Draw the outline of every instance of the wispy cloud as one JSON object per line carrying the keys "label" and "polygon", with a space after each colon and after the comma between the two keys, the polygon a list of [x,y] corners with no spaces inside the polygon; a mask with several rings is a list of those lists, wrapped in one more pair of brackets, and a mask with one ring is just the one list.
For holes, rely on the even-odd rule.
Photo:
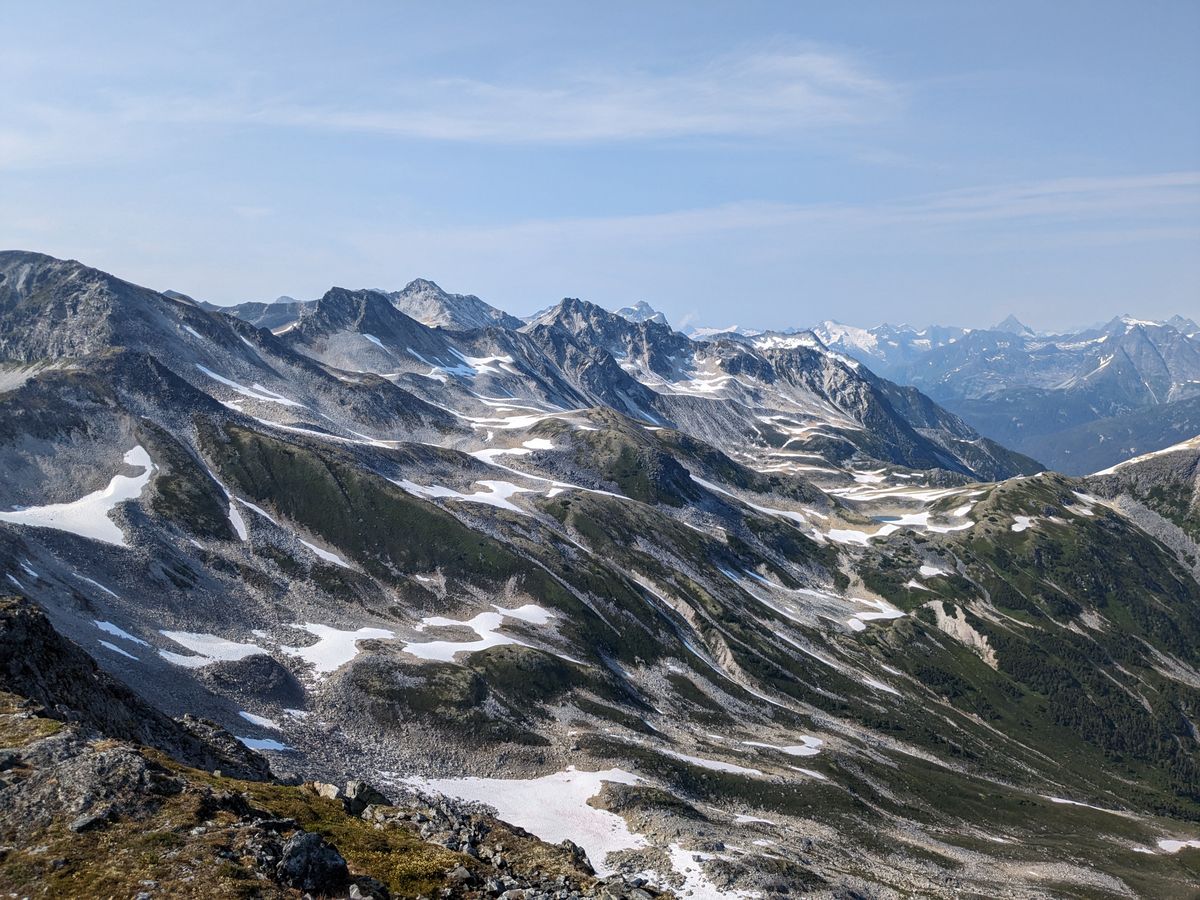
{"label": "wispy cloud", "polygon": [[451,141],[546,142],[614,141],[687,136],[778,135],[875,120],[895,112],[902,99],[902,90],[874,75],[851,57],[810,49],[795,52],[763,51],[728,56],[689,71],[572,74],[535,86],[462,79],[439,79],[422,84],[397,86],[388,100],[350,109],[273,103],[249,115],[252,119],[274,124],[381,133]]}
{"label": "wispy cloud", "polygon": [[877,121],[895,115],[904,103],[904,90],[876,75],[851,56],[826,50],[774,48],[730,54],[689,69],[580,71],[541,75],[535,83],[451,77],[363,80],[350,87],[306,84],[280,89],[266,87],[180,92],[106,90],[87,97],[86,101],[25,103],[15,93],[0,102],[0,165],[57,164],[113,155],[115,148],[131,149],[165,127],[235,126],[368,134],[439,141],[508,144],[569,144],[691,137],[738,137],[791,136]]}

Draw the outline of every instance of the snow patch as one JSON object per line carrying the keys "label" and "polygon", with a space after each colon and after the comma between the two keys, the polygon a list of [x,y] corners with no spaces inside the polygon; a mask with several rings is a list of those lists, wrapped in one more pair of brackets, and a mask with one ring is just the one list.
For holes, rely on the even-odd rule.
{"label": "snow patch", "polygon": [[847,599],[872,607],[872,611],[856,613],[847,621],[847,625],[857,632],[865,629],[865,623],[869,621],[897,619],[906,616],[904,612],[882,600],[873,600],[862,598],[853,597]]}
{"label": "snow patch", "polygon": [[343,558],[334,552],[326,550],[302,539],[298,538],[299,542],[324,561],[347,569],[355,568]]}
{"label": "snow patch", "polygon": [[304,408],[305,405],[278,394],[258,384],[250,388],[222,376],[208,369],[202,365],[196,364],[197,368],[208,377],[230,388],[242,396],[263,402],[275,403],[290,407]]}
{"label": "snow patch", "polygon": [[149,643],[127,632],[111,622],[98,620],[94,620],[94,624],[99,630],[141,646],[150,647]]}
{"label": "snow patch", "polygon": [[794,766],[789,766],[789,768],[800,773],[816,779],[824,781],[827,780],[825,775],[817,771],[806,768]]}
{"label": "snow patch", "polygon": [[140,661],[140,658],[128,652],[108,641],[103,640],[99,640],[99,644],[109,650],[133,660]]}
{"label": "snow patch", "polygon": [[274,739],[264,739],[239,736],[235,736],[237,740],[247,747],[254,750],[264,750],[280,752],[287,752],[292,750],[293,748]]}
{"label": "snow patch", "polygon": [[238,715],[249,723],[262,727],[277,730],[280,728],[279,723],[270,718],[250,713],[246,711],[239,711]]}
{"label": "snow patch", "polygon": [[1157,846],[1163,851],[1167,853],[1173,854],[1185,848],[1193,848],[1200,849],[1200,840],[1195,839],[1183,840],[1164,839],[1157,842]]}
{"label": "snow patch", "polygon": [[870,533],[855,529],[830,529],[822,533],[829,539],[838,543],[866,546],[871,538],[885,537],[898,530],[898,524],[889,522],[882,525],[877,531]]}
{"label": "snow patch", "polygon": [[[532,492],[527,488],[522,488],[508,481],[498,480],[482,480],[475,482],[488,490],[467,494],[439,485],[426,486],[404,479],[393,482],[409,493],[427,499],[438,498],[490,505],[527,515],[526,511],[517,506],[508,499],[517,493]],[[477,451],[477,453],[484,453],[489,451]]]}
{"label": "snow patch", "polygon": [[863,683],[870,687],[899,696],[900,692],[894,688],[887,684],[870,677],[862,677]]}
{"label": "snow patch", "polygon": [[367,639],[389,639],[395,636],[394,632],[379,628],[363,627],[353,631],[337,629],[323,624],[307,623],[292,625],[318,637],[317,643],[303,647],[283,646],[279,648],[284,653],[299,657],[311,663],[320,676],[334,671],[353,659],[359,652],[356,642]]}
{"label": "snow patch", "polygon": [[76,578],[93,586],[107,594],[115,598],[120,599],[114,591],[94,580],[85,576],[80,575],[77,573],[72,573]]}
{"label": "snow patch", "polygon": [[548,624],[555,614],[534,604],[527,604],[512,610],[496,606],[494,612],[483,612],[464,622],[443,617],[428,617],[422,620],[417,629],[422,630],[427,627],[462,627],[474,631],[478,640],[462,642],[448,641],[407,642],[403,651],[420,659],[435,661],[452,662],[456,654],[462,652],[474,653],[496,646],[511,644],[527,646],[522,640],[498,632],[506,617],[531,624],[542,625]]}
{"label": "snow patch", "polygon": [[737,900],[761,896],[756,892],[741,890],[725,890],[717,887],[703,871],[702,862],[716,857],[714,854],[689,851],[682,848],[681,844],[670,844],[668,850],[671,866],[683,878],[683,885],[674,891],[677,896],[686,897],[690,900]]}
{"label": "snow patch", "polygon": [[267,653],[264,649],[256,645],[236,642],[211,634],[161,630],[160,634],[191,651],[196,655],[188,656],[160,649],[157,653],[169,662],[188,668],[198,668],[219,661],[236,661],[252,655]]}
{"label": "snow patch", "polygon": [[610,852],[648,847],[645,838],[630,831],[624,819],[613,813],[589,805],[588,801],[599,793],[606,782],[628,785],[640,783],[638,776],[617,768],[592,772],[579,771],[570,766],[566,771],[531,779],[502,779],[474,777],[434,779],[411,777],[403,779],[404,783],[419,788],[431,789],[458,799],[485,803],[495,808],[500,818],[527,830],[547,843],[558,843],[569,838],[584,849],[597,874],[603,878],[616,870],[605,863]]}
{"label": "snow patch", "polygon": [[734,817],[735,824],[759,824],[776,825],[775,821],[748,815],[740,814]]}
{"label": "snow patch", "polygon": [[659,752],[688,763],[713,771],[751,776],[761,776],[765,773],[759,770],[721,761],[686,754],[664,748],[657,748]]}
{"label": "snow patch", "polygon": [[26,508],[0,513],[0,521],[65,531],[87,538],[122,547],[128,546],[123,532],[107,515],[122,502],[139,499],[156,467],[145,449],[139,445],[124,454],[123,460],[126,465],[142,468],[142,472],[136,476],[115,475],[106,488],[87,495],[73,502]]}
{"label": "snow patch", "polygon": [[825,742],[821,739],[809,736],[800,736],[801,744],[782,746],[753,741],[743,741],[742,745],[754,747],[772,749],[794,756],[800,756],[804,757],[817,755]]}
{"label": "snow patch", "polygon": [[1046,799],[1056,804],[1082,807],[1117,815],[1126,815],[1124,812],[1096,806],[1086,803],[1048,795],[1041,795]]}

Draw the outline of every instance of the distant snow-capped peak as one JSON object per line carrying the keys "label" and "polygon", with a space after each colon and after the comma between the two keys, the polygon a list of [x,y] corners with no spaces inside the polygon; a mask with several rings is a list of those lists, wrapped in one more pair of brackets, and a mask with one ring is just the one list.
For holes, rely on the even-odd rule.
{"label": "distant snow-capped peak", "polygon": [[724,327],[714,327],[704,326],[694,327],[688,330],[687,335],[694,340],[711,340],[723,337],[727,338],[752,337],[762,334],[761,330],[743,329],[735,324]]}
{"label": "distant snow-capped peak", "polygon": [[633,306],[628,306],[615,310],[615,314],[631,322],[652,322],[664,325],[669,324],[665,314],[656,310],[645,301],[641,300],[636,302]]}
{"label": "distant snow-capped peak", "polygon": [[866,353],[871,353],[876,349],[878,342],[876,335],[869,330],[836,322],[831,320],[827,320],[820,323],[811,330],[828,346],[835,346],[843,348],[854,347]]}
{"label": "distant snow-capped peak", "polygon": [[777,332],[764,332],[753,338],[750,342],[756,349],[790,349],[800,347],[804,347],[821,350],[828,349],[824,343],[814,331],[808,330],[789,333]]}

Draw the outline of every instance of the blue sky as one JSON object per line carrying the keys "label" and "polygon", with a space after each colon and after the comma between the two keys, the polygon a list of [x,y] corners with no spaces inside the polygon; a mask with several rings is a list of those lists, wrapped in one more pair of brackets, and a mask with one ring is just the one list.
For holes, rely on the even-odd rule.
{"label": "blue sky", "polygon": [[614,307],[645,298],[679,323],[781,327],[819,321],[991,324],[1011,311],[1037,328],[1066,327],[1129,312],[1144,317],[1200,312],[1200,2],[919,2],[899,3],[403,3],[15,4],[5,10],[5,52],[0,55],[0,244],[73,257],[138,282],[220,302],[320,294],[331,285],[396,288],[420,275],[523,315],[569,295]]}

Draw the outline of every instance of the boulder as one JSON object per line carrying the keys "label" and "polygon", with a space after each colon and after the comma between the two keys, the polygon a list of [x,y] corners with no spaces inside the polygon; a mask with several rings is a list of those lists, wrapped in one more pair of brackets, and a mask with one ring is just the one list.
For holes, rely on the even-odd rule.
{"label": "boulder", "polygon": [[369,876],[358,876],[350,886],[349,895],[350,900],[390,900],[391,896],[387,886],[379,880]]}
{"label": "boulder", "polygon": [[312,790],[319,796],[331,800],[340,800],[344,798],[341,789],[336,785],[329,783],[314,781],[312,784]]}
{"label": "boulder", "polygon": [[344,797],[348,810],[352,815],[359,816],[370,806],[389,806],[390,802],[388,798],[367,782],[352,779],[345,784]]}
{"label": "boulder", "polygon": [[284,845],[281,859],[276,868],[277,880],[284,885],[306,892],[317,894],[326,894],[341,889],[350,878],[346,862],[335,847],[325,841],[319,834],[308,832],[299,832],[288,840]]}

